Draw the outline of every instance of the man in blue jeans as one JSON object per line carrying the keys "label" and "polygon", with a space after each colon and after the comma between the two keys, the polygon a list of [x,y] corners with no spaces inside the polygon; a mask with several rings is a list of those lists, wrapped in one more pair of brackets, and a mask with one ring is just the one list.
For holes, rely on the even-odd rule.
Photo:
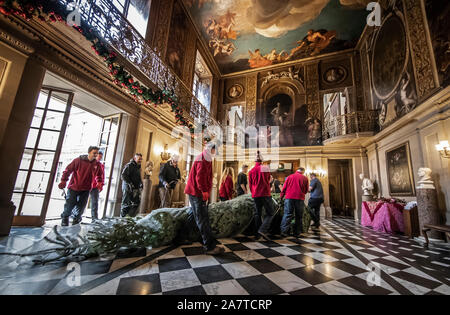
{"label": "man in blue jeans", "polygon": [[68,226],[69,222],[69,218],[72,214],[74,218],[71,224],[76,225],[81,222],[83,213],[87,204],[93,181],[97,182],[97,188],[103,187],[103,173],[101,167],[96,159],[99,151],[98,147],[93,146],[89,147],[87,155],[83,155],[75,159],[68,165],[63,173],[60,184],[57,186],[61,189],[65,189],[70,177],[63,214],[61,215],[62,221],[61,226]]}
{"label": "man in blue jeans", "polygon": [[[255,239],[259,239],[261,235],[265,240],[270,240],[268,234],[271,223],[275,213],[273,202],[271,195],[270,176],[271,178],[269,166],[263,164],[263,159],[259,151],[258,151],[256,156],[255,165],[249,173],[249,186],[254,202],[254,209]],[[262,221],[263,207],[265,210],[265,215]]]}
{"label": "man in blue jeans", "polygon": [[284,213],[281,225],[281,235],[285,237],[289,236],[290,229],[292,220],[295,216],[294,236],[297,237],[303,232],[303,219],[304,202],[306,194],[308,191],[308,178],[304,176],[305,168],[299,168],[296,172],[287,178],[281,192],[281,198],[285,198]]}
{"label": "man in blue jeans", "polygon": [[321,205],[324,201],[323,188],[321,183],[317,177],[313,172],[310,176],[311,177],[310,188],[309,186],[310,198],[308,204],[308,206],[312,209],[314,214],[313,218],[315,227],[318,228],[320,227],[320,209]]}
{"label": "man in blue jeans", "polygon": [[[217,246],[217,241],[213,236],[210,223],[207,203],[209,199],[212,186],[212,159],[216,152],[216,145],[213,143],[208,143],[204,151],[198,156],[197,156],[189,173],[187,184],[184,192],[189,196],[189,200],[191,205],[191,209],[189,215],[190,220],[194,219],[197,227],[202,237],[204,249],[207,255],[218,255],[224,253],[224,248]],[[190,227],[190,224],[185,225]]]}

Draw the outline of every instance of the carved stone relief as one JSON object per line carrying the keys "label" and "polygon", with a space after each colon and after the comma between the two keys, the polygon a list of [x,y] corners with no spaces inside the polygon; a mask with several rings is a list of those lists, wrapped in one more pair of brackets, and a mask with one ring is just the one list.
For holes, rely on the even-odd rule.
{"label": "carved stone relief", "polygon": [[170,25],[171,19],[171,14],[174,2],[174,0],[165,0],[163,1],[159,1],[160,4],[159,9],[156,27],[155,28],[155,36],[153,41],[154,49],[160,57],[165,56],[166,52]]}
{"label": "carved stone relief", "polygon": [[306,90],[307,100],[306,98],[308,109],[308,117],[312,117],[319,118],[321,117],[320,105],[319,96],[319,74],[318,63],[314,64],[310,64],[306,66]]}

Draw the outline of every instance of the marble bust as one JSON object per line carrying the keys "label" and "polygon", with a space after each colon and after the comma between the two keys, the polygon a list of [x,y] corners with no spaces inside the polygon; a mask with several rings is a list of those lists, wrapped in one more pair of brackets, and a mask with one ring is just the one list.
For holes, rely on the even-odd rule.
{"label": "marble bust", "polygon": [[424,168],[426,167],[422,168],[419,168],[418,173],[419,179],[418,184],[420,185],[416,188],[421,189],[435,189],[434,183],[431,176],[432,174],[432,170],[429,168]]}
{"label": "marble bust", "polygon": [[146,164],[146,167],[144,171],[144,178],[146,179],[150,179],[152,175],[153,167],[154,166],[152,161],[148,161]]}
{"label": "marble bust", "polygon": [[372,196],[372,191],[374,188],[373,182],[370,179],[366,178],[364,174],[362,172],[359,177],[362,181],[362,186],[361,186],[364,193],[362,194],[365,196]]}

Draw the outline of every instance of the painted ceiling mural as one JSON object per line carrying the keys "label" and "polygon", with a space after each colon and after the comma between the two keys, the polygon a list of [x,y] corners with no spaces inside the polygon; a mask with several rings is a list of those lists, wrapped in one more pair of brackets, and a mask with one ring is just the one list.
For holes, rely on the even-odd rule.
{"label": "painted ceiling mural", "polygon": [[219,67],[224,74],[241,71],[304,58],[354,47],[363,30],[368,13],[365,9],[366,0],[184,0],[198,26],[202,31]]}

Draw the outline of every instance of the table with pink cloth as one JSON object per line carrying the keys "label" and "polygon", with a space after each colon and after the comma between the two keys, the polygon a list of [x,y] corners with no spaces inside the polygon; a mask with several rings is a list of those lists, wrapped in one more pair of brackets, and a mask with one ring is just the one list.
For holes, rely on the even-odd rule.
{"label": "table with pink cloth", "polygon": [[376,201],[372,202],[363,202],[362,204],[361,225],[371,227],[375,230],[380,232],[387,233],[404,232],[403,207],[401,204],[385,202],[383,201]]}

